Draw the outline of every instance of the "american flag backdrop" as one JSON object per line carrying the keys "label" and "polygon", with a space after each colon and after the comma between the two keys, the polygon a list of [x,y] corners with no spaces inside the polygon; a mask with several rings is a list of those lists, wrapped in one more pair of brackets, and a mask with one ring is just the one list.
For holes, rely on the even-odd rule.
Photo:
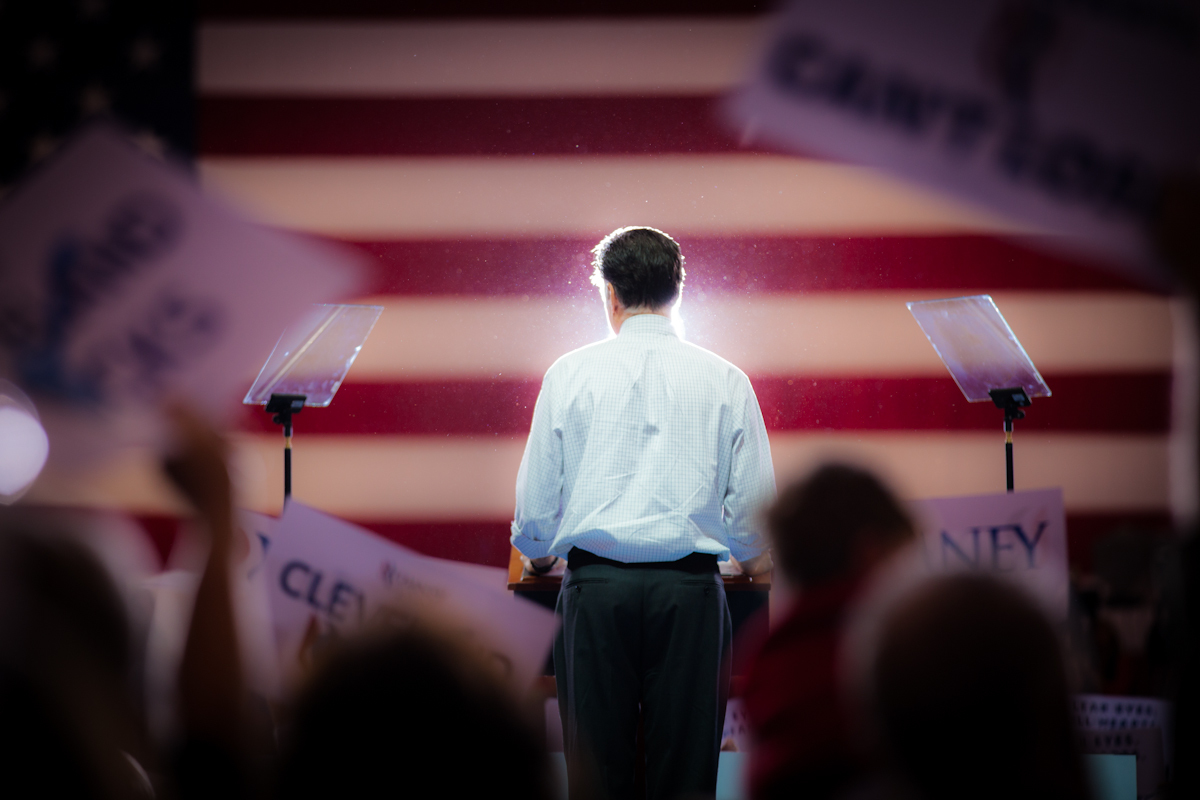
{"label": "american flag backdrop", "polygon": [[[606,334],[602,308],[589,282],[588,249],[612,228],[632,223],[660,227],[679,239],[688,262],[682,313],[687,338],[731,360],[749,373],[763,409],[780,482],[828,455],[876,466],[911,498],[1003,491],[1002,414],[992,406],[968,405],[903,305],[905,301],[990,292],[1054,392],[1015,426],[1017,488],[1064,487],[1073,562],[1086,567],[1091,540],[1119,525],[1159,526],[1167,522],[1172,343],[1170,300],[1113,275],[1030,246],[1022,231],[1005,221],[860,168],[767,151],[756,144],[754,128],[730,129],[720,117],[721,97],[742,78],[766,18],[757,14],[682,15],[665,6],[651,14],[537,14],[300,16],[294,11],[213,9],[199,21],[196,43],[197,171],[203,182],[268,222],[309,235],[337,239],[372,255],[378,268],[368,301],[386,309],[331,408],[307,410],[296,418],[294,497],[434,556],[506,565],[514,481],[541,375],[557,356]],[[128,508],[160,530],[180,511],[147,458],[133,456],[98,475],[72,499]],[[236,437],[236,464],[247,507],[277,513],[281,502],[281,435],[265,413],[247,408]]]}

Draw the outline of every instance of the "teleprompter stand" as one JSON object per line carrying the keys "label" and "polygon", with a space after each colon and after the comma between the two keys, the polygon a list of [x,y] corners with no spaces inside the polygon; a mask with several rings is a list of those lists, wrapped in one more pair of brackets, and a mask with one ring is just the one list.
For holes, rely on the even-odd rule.
{"label": "teleprompter stand", "polygon": [[303,409],[306,397],[300,394],[285,394],[273,393],[266,404],[265,411],[270,414],[274,414],[273,419],[274,423],[282,426],[285,439],[284,456],[284,494],[285,500],[291,496],[292,476],[292,438],[293,434],[292,417]]}
{"label": "teleprompter stand", "polygon": [[969,402],[991,401],[1004,412],[1006,487],[1008,492],[1014,492],[1013,437],[1013,421],[1026,417],[1023,409],[1030,406],[1032,397],[1047,397],[1052,394],[989,295],[907,303],[908,308]]}
{"label": "teleprompter stand", "polygon": [[1008,492],[1014,492],[1013,441],[1013,421],[1025,418],[1025,412],[1021,409],[1031,405],[1031,400],[1023,387],[1011,387],[1002,389],[993,389],[988,392],[995,405],[1004,411],[1005,450],[1006,454],[1006,484]]}
{"label": "teleprompter stand", "polygon": [[290,498],[292,491],[292,417],[306,407],[328,407],[383,309],[379,306],[351,305],[315,305],[306,316],[285,330],[243,401],[247,405],[264,405],[266,413],[273,414],[273,422],[282,426],[285,439],[284,456],[284,500]]}

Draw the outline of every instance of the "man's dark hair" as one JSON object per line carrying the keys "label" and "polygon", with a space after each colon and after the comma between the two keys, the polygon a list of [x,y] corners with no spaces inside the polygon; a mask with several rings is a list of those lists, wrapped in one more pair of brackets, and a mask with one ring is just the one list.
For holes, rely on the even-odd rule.
{"label": "man's dark hair", "polygon": [[593,248],[593,268],[592,283],[603,289],[605,282],[613,284],[618,301],[627,308],[658,308],[671,303],[677,298],[685,276],[682,253],[677,242],[663,231],[647,227],[625,227],[612,232]]}
{"label": "man's dark hair", "polygon": [[806,478],[787,487],[767,512],[767,522],[776,559],[787,576],[804,585],[816,584],[848,575],[859,543],[867,538],[884,545],[897,544],[913,537],[913,525],[904,508],[885,485],[867,471],[847,465],[831,464],[821,467]]}

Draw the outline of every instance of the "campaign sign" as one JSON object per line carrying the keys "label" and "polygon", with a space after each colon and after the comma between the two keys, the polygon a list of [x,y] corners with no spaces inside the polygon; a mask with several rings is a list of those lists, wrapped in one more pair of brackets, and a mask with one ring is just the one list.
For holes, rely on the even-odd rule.
{"label": "campaign sign", "polygon": [[277,520],[271,516],[241,509],[236,518],[238,527],[247,540],[248,554],[237,566],[237,571],[244,579],[232,583],[240,643],[249,684],[267,698],[278,699],[281,688],[278,657],[273,640],[273,628],[265,569],[265,559]]}
{"label": "campaign sign", "polygon": [[324,640],[347,636],[364,624],[382,624],[404,617],[409,605],[443,612],[457,627],[455,631],[483,644],[521,690],[527,689],[541,672],[559,623],[553,612],[508,593],[505,570],[423,556],[382,538],[366,530],[290,500],[269,541],[264,571],[285,682],[297,678],[313,651]]}
{"label": "campaign sign", "polygon": [[1034,230],[1057,234],[1053,241],[1128,265],[1153,277],[1157,265],[1142,229],[1155,212],[1164,175],[1194,166],[1200,150],[1200,20],[1195,3],[1043,3],[1002,0],[795,0],[777,19],[748,85],[734,98],[729,110],[744,130],[780,146],[884,169],[991,209]]}
{"label": "campaign sign", "polygon": [[115,128],[96,126],[83,130],[0,202],[0,371],[34,397],[51,436],[51,459],[75,461],[89,435],[106,441],[147,439],[145,409],[169,395],[181,398],[214,414],[230,410],[287,325],[315,302],[329,302],[359,290],[364,273],[361,263],[343,252],[252,223],[205,193],[182,168],[154,159],[130,143]]}
{"label": "campaign sign", "polygon": [[1015,580],[1040,600],[1053,621],[1063,623],[1067,620],[1069,583],[1065,518],[1061,488],[997,494],[922,500],[914,504],[924,523],[923,543],[925,562],[934,571],[976,570]]}
{"label": "campaign sign", "polygon": [[[1072,696],[1075,727],[1083,734],[1085,745],[1084,752],[1129,752],[1128,746],[1133,744],[1139,759],[1139,767],[1145,761],[1145,769],[1149,769],[1157,760],[1159,769],[1165,779],[1172,778],[1173,758],[1173,714],[1170,702],[1156,698],[1089,694],[1080,694]],[[1152,733],[1140,734],[1137,739],[1107,736],[1103,734],[1119,734],[1138,730],[1159,732],[1162,741],[1156,741]],[[1157,787],[1157,782],[1150,781],[1150,787]]]}

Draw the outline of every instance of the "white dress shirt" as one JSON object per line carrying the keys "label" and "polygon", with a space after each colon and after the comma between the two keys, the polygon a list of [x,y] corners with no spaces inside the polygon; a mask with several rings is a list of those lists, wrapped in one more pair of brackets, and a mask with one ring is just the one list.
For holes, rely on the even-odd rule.
{"label": "white dress shirt", "polygon": [[625,563],[673,561],[698,551],[747,561],[762,552],[766,543],[758,528],[759,514],[774,497],[775,483],[767,435],[758,403],[746,374],[722,358],[677,338],[669,318],[645,313],[625,319],[617,336],[561,356],[545,375],[517,479],[515,518],[511,526],[513,546],[532,559],[554,554],[565,557],[572,546]]}

